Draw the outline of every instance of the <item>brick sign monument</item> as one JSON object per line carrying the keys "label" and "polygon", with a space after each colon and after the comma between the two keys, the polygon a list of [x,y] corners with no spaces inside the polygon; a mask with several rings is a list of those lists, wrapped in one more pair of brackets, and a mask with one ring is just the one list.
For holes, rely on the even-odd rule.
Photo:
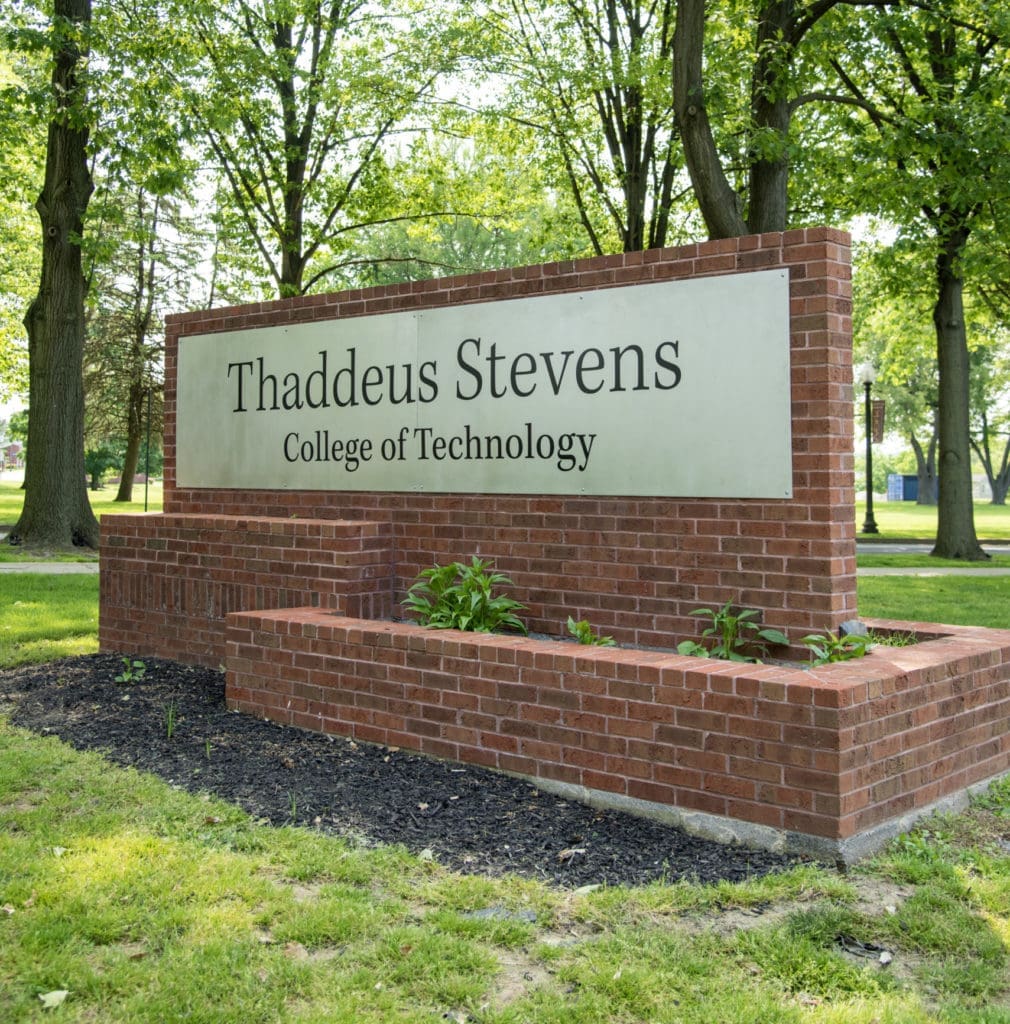
{"label": "brick sign monument", "polygon": [[[922,624],[877,624],[916,631],[918,645],[875,649],[865,659],[811,670],[786,664],[754,666],[678,656],[672,649],[703,626],[692,610],[730,603],[760,610],[764,623],[789,633],[797,657],[799,638],[856,617],[849,242],[842,231],[813,229],[171,316],[166,339],[165,513],[103,520],[100,636],[103,649],[225,667],[231,706],[281,722],[515,772],[571,795],[673,820],[699,831],[850,860],[868,851],[912,815],[1010,768],[1010,633]],[[399,603],[420,570],[477,555],[509,575],[531,631],[559,638],[570,615],[618,639],[617,649],[581,647],[557,640],[427,630],[401,620]]]}

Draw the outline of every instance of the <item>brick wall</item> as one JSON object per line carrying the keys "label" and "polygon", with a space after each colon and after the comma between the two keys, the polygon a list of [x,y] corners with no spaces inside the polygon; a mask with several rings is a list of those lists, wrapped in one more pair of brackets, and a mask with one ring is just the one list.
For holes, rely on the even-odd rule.
{"label": "brick wall", "polygon": [[[945,636],[905,648],[877,648],[863,659],[808,671],[792,667],[719,663],[667,654],[447,631],[428,631],[406,623],[366,623],[306,609],[229,616],[227,698],[234,708],[298,727],[344,735],[670,807],[745,821],[814,839],[814,851],[844,855],[844,840],[1006,770],[1010,762],[1010,632],[945,626]],[[938,627],[916,623],[878,623],[931,635]]]}
{"label": "brick wall", "polygon": [[[410,581],[422,567],[479,554],[513,577],[531,629],[560,635],[570,614],[630,645],[669,647],[704,626],[691,610],[730,601],[762,610],[765,622],[801,635],[831,629],[856,614],[849,257],[846,234],[816,229],[176,316],[167,323],[165,515],[106,517],[103,522],[100,638],[103,649],[227,667],[229,700],[237,708],[283,722],[498,768],[648,808],[698,812],[821,842],[843,854],[857,837],[1010,768],[1010,632],[911,624],[883,624],[917,631],[922,643],[811,671],[690,659],[655,650],[583,648],[559,642],[429,631],[389,620]],[[175,479],[176,351],[181,336],[523,296],[773,267],[787,267],[790,279],[793,497],[782,501],[664,498],[180,489]]]}
{"label": "brick wall", "polygon": [[[480,554],[514,579],[532,629],[553,634],[562,633],[568,616],[583,617],[624,643],[667,646],[701,628],[691,609],[731,601],[762,610],[766,623],[795,632],[833,629],[856,614],[855,587],[849,240],[844,232],[822,228],[762,235],[680,247],[192,313],[169,317],[166,352],[165,510],[170,513],[362,520],[389,523],[395,548],[394,589],[400,596],[421,568]],[[679,498],[612,498],[178,489],[174,478],[176,352],[181,336],[492,300],[778,267],[788,268],[790,283],[794,498],[787,500],[690,500]]]}
{"label": "brick wall", "polygon": [[134,654],[153,654],[216,667],[225,663],[225,616],[233,611],[315,606],[345,615],[379,619],[392,613],[390,522],[272,519],[267,517],[146,514],[105,516],[102,521],[99,638],[102,649]]}

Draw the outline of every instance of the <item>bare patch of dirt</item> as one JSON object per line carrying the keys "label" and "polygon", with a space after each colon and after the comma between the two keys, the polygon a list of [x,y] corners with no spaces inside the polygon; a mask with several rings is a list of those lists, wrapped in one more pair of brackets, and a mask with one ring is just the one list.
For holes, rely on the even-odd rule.
{"label": "bare patch of dirt", "polygon": [[549,986],[552,981],[552,974],[538,961],[534,959],[523,950],[514,950],[499,954],[500,972],[486,1001],[488,1005],[498,1007],[506,1006],[521,999],[535,989]]}

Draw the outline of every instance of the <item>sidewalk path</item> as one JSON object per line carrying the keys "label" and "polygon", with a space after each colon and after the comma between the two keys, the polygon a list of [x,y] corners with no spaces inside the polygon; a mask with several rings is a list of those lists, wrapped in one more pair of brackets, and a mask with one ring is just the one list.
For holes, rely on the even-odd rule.
{"label": "sidewalk path", "polygon": [[56,574],[99,574],[99,562],[68,562],[45,561],[41,562],[0,562],[0,573],[33,573]]}
{"label": "sidewalk path", "polygon": [[[903,576],[910,577],[966,576],[985,577],[1010,576],[1010,568],[912,567],[888,567],[884,568],[857,568],[857,577]],[[99,574],[99,562],[78,563],[70,562],[18,562],[0,563],[0,573],[86,574]],[[1002,553],[992,549],[988,549],[994,553]]]}
{"label": "sidewalk path", "polygon": [[[925,541],[917,542],[892,543],[888,542],[872,542],[857,539],[857,554],[864,554],[929,554],[934,544]],[[1004,542],[994,543],[988,543],[982,542],[983,549],[990,555],[1010,555],[1010,545]]]}
{"label": "sidewalk path", "polygon": [[[964,567],[952,567],[946,568],[922,566],[918,567],[899,567],[857,568],[857,577],[901,576],[924,577],[953,576],[975,576],[979,577],[1010,576],[1010,568]],[[932,543],[878,543],[857,541],[857,554],[928,554],[932,548]],[[981,545],[989,555],[1010,555],[1010,546],[1004,543]]]}
{"label": "sidewalk path", "polygon": [[951,567],[946,568],[914,567],[903,568],[899,567],[881,567],[879,568],[857,568],[857,577],[890,576],[922,577],[957,576],[987,577],[1010,576],[1010,568],[973,568]]}

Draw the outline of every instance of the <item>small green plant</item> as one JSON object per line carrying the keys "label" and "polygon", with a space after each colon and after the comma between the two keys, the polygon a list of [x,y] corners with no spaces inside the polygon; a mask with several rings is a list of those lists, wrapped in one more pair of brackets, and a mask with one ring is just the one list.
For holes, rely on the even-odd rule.
{"label": "small green plant", "polygon": [[903,647],[915,645],[918,641],[916,634],[910,631],[890,632],[882,633],[871,630],[869,636],[873,645],[877,645],[893,647]]}
{"label": "small green plant", "polygon": [[173,738],[177,722],[177,707],[175,701],[171,701],[167,706],[165,710],[165,717],[166,737],[170,740]]}
{"label": "small green plant", "polygon": [[205,756],[208,761],[211,760],[212,745],[210,739],[205,739],[204,750],[205,748]]}
{"label": "small green plant", "polygon": [[124,667],[122,672],[114,678],[116,682],[127,684],[137,682],[143,679],[146,671],[146,666],[144,662],[140,660],[132,660],[127,657],[123,657],[122,662]]}
{"label": "small green plant", "polygon": [[811,634],[803,637],[801,641],[811,652],[812,657],[811,664],[815,666],[861,658],[875,642],[870,634],[856,635],[839,635],[831,632],[827,634]]}
{"label": "small green plant", "polygon": [[972,805],[987,811],[999,817],[1010,818],[1010,776],[1006,776],[991,784],[985,792],[975,794],[971,801]]}
{"label": "small green plant", "polygon": [[734,610],[730,601],[717,610],[703,608],[692,611],[691,615],[708,615],[713,623],[702,631],[702,638],[715,638],[715,642],[710,646],[695,640],[684,640],[677,646],[678,654],[707,657],[740,662],[758,662],[759,656],[743,653],[748,649],[764,656],[769,645],[786,645],[789,641],[785,634],[778,630],[761,626],[757,620],[760,613],[755,609]]}
{"label": "small green plant", "polygon": [[569,616],[567,622],[568,631],[580,644],[598,646],[616,646],[616,642],[609,636],[603,636],[594,631],[588,620],[575,621],[573,617]]}
{"label": "small green plant", "polygon": [[494,632],[501,629],[512,629],[526,634],[527,628],[515,613],[526,608],[519,601],[493,591],[501,585],[511,585],[511,579],[503,574],[491,571],[491,563],[474,556],[469,565],[457,562],[444,566],[435,566],[422,572],[409,590],[403,605],[416,616],[420,624],[435,628],[448,628],[478,632]]}

